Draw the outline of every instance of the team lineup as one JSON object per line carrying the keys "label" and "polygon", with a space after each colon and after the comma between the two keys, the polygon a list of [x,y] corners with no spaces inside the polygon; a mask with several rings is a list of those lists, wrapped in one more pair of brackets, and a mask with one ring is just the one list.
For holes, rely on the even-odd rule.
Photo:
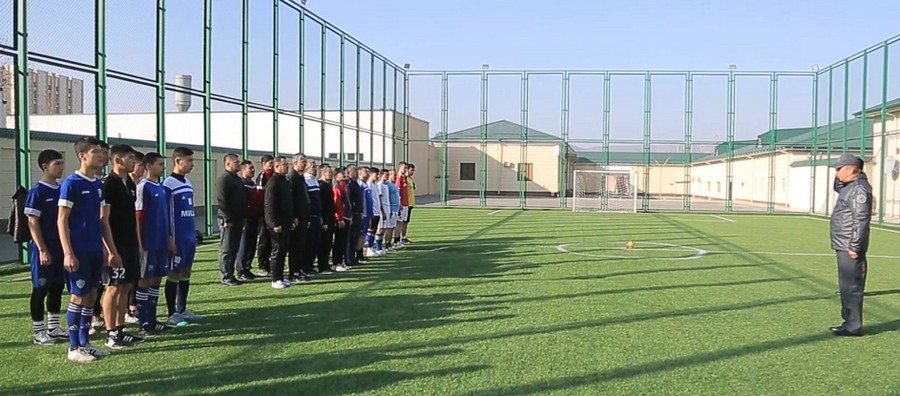
{"label": "team lineup", "polygon": [[[91,344],[90,337],[99,331],[106,331],[105,348],[119,350],[144,342],[146,338],[204,319],[188,308],[191,273],[198,244],[193,183],[186,177],[194,168],[193,150],[179,146],[172,151],[172,172],[166,176],[166,160],[159,152],[141,153],[127,145],[109,145],[93,137],[79,137],[73,145],[78,162],[76,171],[63,179],[65,164],[62,153],[51,149],[41,151],[36,160],[43,176],[26,194],[20,215],[27,219],[32,286],[31,309],[34,344],[49,345],[69,340],[67,359],[74,362],[92,362],[111,354]],[[405,235],[415,201],[414,164],[400,163],[396,171],[350,165],[334,169],[297,154],[291,158],[263,156],[260,161],[262,170],[257,177],[253,162],[228,153],[224,158],[225,172],[216,183],[217,218],[220,231],[219,268],[223,285],[234,286],[269,276],[272,289],[285,289],[297,282],[313,280],[317,275],[332,275],[366,262],[367,258],[382,256],[409,243]],[[64,288],[70,293],[65,330],[61,324],[62,295]],[[157,315],[162,287],[166,308],[164,318]],[[126,331],[127,323],[138,326],[135,335]],[[258,273],[252,271],[252,261],[258,256]]]}

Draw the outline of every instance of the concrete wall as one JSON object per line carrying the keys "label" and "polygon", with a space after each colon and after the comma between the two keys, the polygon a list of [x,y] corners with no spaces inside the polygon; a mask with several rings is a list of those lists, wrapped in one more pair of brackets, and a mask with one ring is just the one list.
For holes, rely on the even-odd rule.
{"label": "concrete wall", "polygon": [[[900,219],[900,110],[895,110],[888,118],[887,122],[883,125],[878,117],[873,124],[874,135],[873,144],[874,157],[872,167],[868,175],[878,199],[880,187],[884,189],[884,215],[886,220],[895,220]],[[884,171],[882,172],[880,160],[883,151],[885,156]],[[886,131],[884,135],[886,145],[881,144],[883,126]]]}
{"label": "concrete wall", "polygon": [[[447,144],[448,156],[448,191],[455,193],[477,193],[481,190],[482,168],[482,159],[481,142],[454,142]],[[519,143],[495,143],[487,143],[486,192],[490,194],[518,194],[520,183],[517,179],[517,167],[521,160],[522,149]],[[558,144],[548,143],[529,143],[525,150],[526,163],[531,165],[532,171],[531,180],[526,182],[526,191],[530,193],[551,195],[559,192],[560,148]],[[461,163],[475,163],[475,180],[460,180],[460,167]],[[434,152],[440,162],[440,144],[436,142]]]}

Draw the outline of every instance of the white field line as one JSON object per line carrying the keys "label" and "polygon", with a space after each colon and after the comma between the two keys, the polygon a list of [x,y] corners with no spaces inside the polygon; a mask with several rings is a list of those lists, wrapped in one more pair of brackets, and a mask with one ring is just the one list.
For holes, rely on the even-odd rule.
{"label": "white field line", "polygon": [[717,215],[709,215],[713,217],[724,221],[733,223],[736,222],[735,220]]}
{"label": "white field line", "polygon": [[491,216],[500,212],[502,211],[500,210],[497,210],[493,211],[487,214],[487,216]]}

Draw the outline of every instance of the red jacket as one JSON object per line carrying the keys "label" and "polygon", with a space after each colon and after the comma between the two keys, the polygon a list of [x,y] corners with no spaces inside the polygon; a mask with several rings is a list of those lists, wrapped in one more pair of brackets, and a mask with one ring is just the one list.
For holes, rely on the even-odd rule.
{"label": "red jacket", "polygon": [[396,177],[395,184],[398,188],[400,193],[401,201],[400,203],[402,207],[409,206],[408,187],[408,183],[407,176],[398,174]]}
{"label": "red jacket", "polygon": [[263,187],[257,185],[251,181],[245,179],[245,189],[247,190],[248,198],[248,203],[247,218],[250,220],[255,220],[260,218],[263,216],[264,204],[264,197],[265,191]]}
{"label": "red jacket", "polygon": [[335,209],[335,221],[339,222],[340,221],[350,219],[350,217],[347,217],[347,211],[345,207],[345,198],[348,193],[348,191],[346,183],[339,182],[335,182],[333,186],[333,198]]}

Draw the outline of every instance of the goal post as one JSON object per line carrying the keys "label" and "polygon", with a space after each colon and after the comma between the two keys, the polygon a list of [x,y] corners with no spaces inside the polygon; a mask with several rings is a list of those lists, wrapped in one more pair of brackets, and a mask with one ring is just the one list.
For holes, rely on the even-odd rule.
{"label": "goal post", "polygon": [[638,205],[637,173],[628,168],[626,169],[589,170],[575,170],[573,185],[573,212],[629,212],[636,213]]}

